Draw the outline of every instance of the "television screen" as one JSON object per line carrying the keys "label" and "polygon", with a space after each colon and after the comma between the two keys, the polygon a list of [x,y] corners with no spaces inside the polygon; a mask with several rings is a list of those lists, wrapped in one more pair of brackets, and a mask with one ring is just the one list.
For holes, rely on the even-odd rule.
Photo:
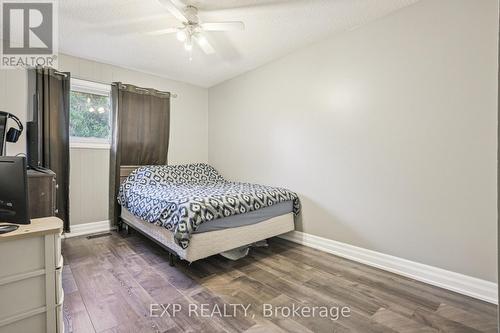
{"label": "television screen", "polygon": [[5,151],[5,138],[7,122],[7,113],[4,113],[0,111],[0,156],[4,155]]}
{"label": "television screen", "polygon": [[42,131],[39,127],[40,123],[40,115],[38,111],[37,87],[36,73],[36,69],[28,69],[28,97],[28,110],[26,127],[27,127],[26,137],[27,141],[27,163],[31,168],[36,169],[42,166],[41,160],[42,154],[41,139],[40,135]]}
{"label": "television screen", "polygon": [[27,178],[26,163],[25,157],[0,156],[0,223],[5,222],[19,224],[30,224],[28,209]]}

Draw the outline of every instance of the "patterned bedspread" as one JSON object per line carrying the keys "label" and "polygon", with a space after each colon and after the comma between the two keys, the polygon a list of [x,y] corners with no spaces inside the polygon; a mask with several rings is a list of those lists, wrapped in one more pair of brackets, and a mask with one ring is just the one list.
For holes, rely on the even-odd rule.
{"label": "patterned bedspread", "polygon": [[215,219],[245,213],[286,201],[293,200],[294,214],[298,214],[301,206],[297,195],[287,189],[248,183],[234,182],[227,181],[212,167],[206,164],[188,164],[186,165],[156,166],[145,166],[134,170],[121,185],[118,197],[118,202],[133,214],[141,219],[164,227],[173,232],[176,243],[184,249],[188,247],[191,234],[195,231],[200,224]]}

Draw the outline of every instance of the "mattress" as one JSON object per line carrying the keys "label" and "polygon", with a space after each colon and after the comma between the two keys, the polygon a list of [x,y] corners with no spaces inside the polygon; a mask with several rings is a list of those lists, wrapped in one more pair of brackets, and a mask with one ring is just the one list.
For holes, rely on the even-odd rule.
{"label": "mattress", "polygon": [[172,232],[160,226],[144,221],[130,213],[127,209],[122,208],[121,218],[129,225],[143,233],[175,252],[179,257],[190,262],[246,245],[272,237],[286,233],[294,230],[294,217],[293,213],[289,213],[271,218],[260,222],[242,226],[200,233],[191,235],[190,246],[184,249],[175,243]]}
{"label": "mattress", "polygon": [[[300,202],[297,194],[285,188],[242,182],[235,182],[226,180],[212,167],[206,164],[199,163],[186,165],[157,165],[140,167],[132,172],[122,184],[118,196],[118,202],[131,213],[145,221],[163,226],[173,232],[176,243],[183,248],[188,248],[192,236],[202,224],[231,216],[244,214],[289,201],[293,201],[293,212],[296,216],[300,211]],[[202,228],[201,231],[211,231],[207,227],[227,228],[227,221],[218,226],[216,222]],[[255,223],[252,217],[241,224]]]}
{"label": "mattress", "polygon": [[254,224],[278,216],[293,212],[293,201],[285,201],[272,206],[264,207],[260,209],[242,214],[239,214],[213,220],[202,223],[193,234],[214,231]]}

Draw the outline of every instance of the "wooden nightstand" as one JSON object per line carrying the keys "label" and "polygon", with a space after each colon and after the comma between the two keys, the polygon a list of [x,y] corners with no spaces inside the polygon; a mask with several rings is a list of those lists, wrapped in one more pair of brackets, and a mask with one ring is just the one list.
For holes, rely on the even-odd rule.
{"label": "wooden nightstand", "polygon": [[64,296],[62,285],[62,275],[63,259],[61,253],[61,234],[63,230],[63,223],[59,218],[53,217],[33,219],[29,225],[22,225],[15,231],[0,235],[0,333],[15,332],[56,332],[64,333],[62,308]]}

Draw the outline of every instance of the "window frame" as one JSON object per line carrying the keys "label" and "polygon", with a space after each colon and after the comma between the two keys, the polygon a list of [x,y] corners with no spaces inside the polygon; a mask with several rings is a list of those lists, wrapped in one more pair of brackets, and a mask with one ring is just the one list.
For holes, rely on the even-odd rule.
{"label": "window frame", "polygon": [[[82,79],[71,77],[70,82],[70,94],[72,90],[73,91],[98,95],[110,97],[108,98],[111,99],[111,85],[109,84],[100,83]],[[70,136],[70,148],[79,149],[111,149],[111,139],[88,138],[82,137],[74,137]],[[109,120],[111,126],[111,115]]]}

